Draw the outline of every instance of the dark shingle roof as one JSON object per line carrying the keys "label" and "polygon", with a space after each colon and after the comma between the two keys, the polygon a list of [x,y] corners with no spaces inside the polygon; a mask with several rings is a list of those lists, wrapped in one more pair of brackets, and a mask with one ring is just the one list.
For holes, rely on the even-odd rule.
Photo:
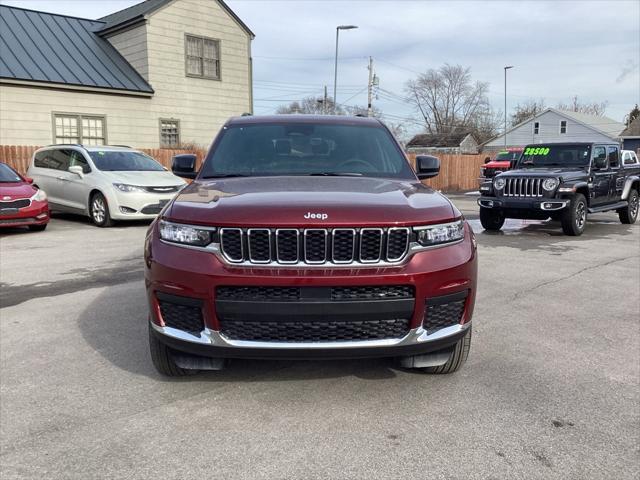
{"label": "dark shingle roof", "polygon": [[95,33],[104,27],[104,22],[11,7],[0,5],[0,29],[2,33],[0,40],[0,79],[32,81],[75,86],[122,90],[141,93],[153,93],[153,89],[107,40]]}
{"label": "dark shingle roof", "polygon": [[458,133],[440,134],[420,134],[416,135],[408,142],[407,147],[415,147],[454,148],[459,147],[461,143],[470,132],[456,132]]}
{"label": "dark shingle roof", "polygon": [[[102,30],[105,31],[116,29],[120,26],[130,25],[142,20],[148,15],[154,12],[174,0],[146,0],[127,8],[101,18],[100,20],[106,22]],[[224,10],[237,21],[240,25],[251,37],[256,37],[249,28],[231,9],[223,0],[211,0],[217,1]]]}
{"label": "dark shingle roof", "polygon": [[640,116],[638,116],[630,123],[628,127],[623,130],[620,134],[621,137],[635,137],[640,136]]}

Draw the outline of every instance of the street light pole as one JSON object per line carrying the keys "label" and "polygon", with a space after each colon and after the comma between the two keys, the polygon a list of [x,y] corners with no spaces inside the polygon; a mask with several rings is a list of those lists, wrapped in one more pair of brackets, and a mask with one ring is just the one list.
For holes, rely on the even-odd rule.
{"label": "street light pole", "polygon": [[334,79],[334,91],[333,99],[334,103],[333,110],[334,115],[336,113],[337,103],[336,97],[337,95],[337,78],[338,58],[339,30],[347,30],[359,28],[354,25],[341,25],[336,27],[336,41],[335,56]]}
{"label": "street light pole", "polygon": [[507,70],[513,68],[513,66],[505,66],[504,69],[504,146],[506,150],[507,144]]}

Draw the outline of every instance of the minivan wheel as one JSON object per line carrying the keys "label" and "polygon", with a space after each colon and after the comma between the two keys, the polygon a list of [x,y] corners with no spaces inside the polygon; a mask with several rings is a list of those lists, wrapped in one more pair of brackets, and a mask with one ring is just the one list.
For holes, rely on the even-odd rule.
{"label": "minivan wheel", "polygon": [[113,223],[111,219],[109,211],[108,204],[103,194],[99,193],[95,193],[91,198],[90,203],[90,215],[93,222],[96,226],[101,227],[110,227]]}
{"label": "minivan wheel", "polygon": [[580,236],[583,232],[586,225],[588,208],[586,199],[583,194],[576,194],[570,203],[570,205],[563,210],[561,220],[562,229],[565,235],[574,236]]}
{"label": "minivan wheel", "polygon": [[640,200],[639,195],[637,190],[634,189],[629,192],[628,201],[628,206],[618,211],[620,221],[624,224],[632,224],[636,221],[638,214],[640,204]]}
{"label": "minivan wheel", "polygon": [[485,230],[494,231],[499,231],[502,227],[504,225],[505,219],[504,213],[500,210],[480,207],[480,218],[481,224]]}
{"label": "minivan wheel", "polygon": [[149,332],[148,336],[149,340],[149,345],[152,362],[157,371],[164,376],[177,377],[192,375],[198,373],[198,370],[183,369],[177,366],[173,358],[171,349],[158,340],[152,330],[151,324],[149,327]]}
{"label": "minivan wheel", "polygon": [[423,372],[431,374],[449,374],[455,372],[460,369],[467,359],[470,349],[472,333],[472,328],[470,325],[465,334],[455,345],[448,361],[443,365],[435,367],[426,367],[422,369]]}

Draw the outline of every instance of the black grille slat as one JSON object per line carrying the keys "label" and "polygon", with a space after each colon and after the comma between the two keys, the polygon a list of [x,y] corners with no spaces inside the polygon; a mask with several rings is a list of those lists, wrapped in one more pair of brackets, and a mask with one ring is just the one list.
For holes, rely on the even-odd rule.
{"label": "black grille slat", "polygon": [[283,263],[296,263],[299,258],[299,236],[297,230],[290,229],[276,230],[276,239],[277,261]]}
{"label": "black grille slat", "polygon": [[465,306],[466,298],[462,298],[444,303],[437,303],[429,304],[428,300],[425,312],[425,317],[423,321],[423,326],[427,331],[429,333],[461,322]]}
{"label": "black grille slat", "polygon": [[233,262],[241,262],[244,258],[244,251],[242,243],[243,241],[243,234],[241,229],[235,229],[223,228],[220,233],[221,239],[222,251],[229,260]]}
{"label": "black grille slat", "polygon": [[200,333],[204,329],[204,325],[201,307],[197,306],[182,305],[163,300],[159,300],[160,312],[165,326],[196,334]]}
{"label": "black grille slat", "polygon": [[326,261],[327,253],[327,231],[318,229],[310,229],[305,231],[304,237],[305,261],[309,263],[322,263]]}
{"label": "black grille slat", "polygon": [[392,261],[401,259],[405,254],[407,252],[409,240],[409,230],[404,228],[400,229],[390,229],[387,236],[387,259]]}
{"label": "black grille slat", "polygon": [[8,201],[4,201],[0,202],[0,210],[7,209],[18,209],[22,208],[27,207],[32,203],[29,199],[17,199],[19,200]]}
{"label": "black grille slat", "polygon": [[395,338],[403,338],[409,331],[409,319],[391,319],[387,320],[361,321],[320,321],[298,322],[271,322],[228,320],[221,320],[221,333],[227,337],[234,340],[285,342],[332,342],[362,340],[371,340]]}
{"label": "black grille slat", "polygon": [[353,261],[355,256],[356,237],[355,230],[349,229],[337,229],[333,231],[332,249],[333,261],[337,263],[348,263]]}
{"label": "black grille slat", "polygon": [[270,230],[266,229],[253,229],[248,232],[249,257],[252,262],[261,263],[267,263],[271,260]]}
{"label": "black grille slat", "polygon": [[357,287],[332,287],[331,292],[331,297],[333,301],[352,300],[382,300],[402,298],[414,298],[414,288],[411,286],[359,286]]}
{"label": "black grille slat", "polygon": [[362,229],[360,236],[360,260],[363,262],[367,262],[372,263],[380,260],[382,249],[382,231],[378,229]]}
{"label": "black grille slat", "polygon": [[300,298],[300,288],[294,287],[217,287],[216,294],[217,299],[241,301],[298,301]]}

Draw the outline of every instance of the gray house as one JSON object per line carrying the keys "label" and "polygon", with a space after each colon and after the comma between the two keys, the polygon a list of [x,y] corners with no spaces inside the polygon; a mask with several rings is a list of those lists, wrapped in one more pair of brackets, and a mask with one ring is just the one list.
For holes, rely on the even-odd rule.
{"label": "gray house", "polygon": [[440,153],[463,154],[478,154],[478,143],[472,133],[468,132],[457,132],[442,134],[420,134],[416,135],[407,143],[406,148],[409,153]]}
{"label": "gray house", "polygon": [[623,149],[628,150],[632,150],[640,153],[640,116],[631,122],[627,128],[620,134],[623,144]]}
{"label": "gray house", "polygon": [[254,34],[222,0],[148,0],[97,20],[80,18],[0,5],[0,28],[2,32],[2,46],[0,50],[0,144],[40,146],[53,143],[124,144],[140,148],[177,147],[184,143],[206,147],[229,116],[252,111],[252,77],[251,44]]}
{"label": "gray house", "polygon": [[[619,142],[620,134],[625,127],[623,124],[607,117],[590,115],[576,112],[564,111],[553,108],[549,108],[506,131],[506,137],[506,147],[520,147],[528,144],[558,142]],[[494,150],[504,148],[505,144],[505,135],[502,134],[487,142],[482,146],[488,150]]]}

